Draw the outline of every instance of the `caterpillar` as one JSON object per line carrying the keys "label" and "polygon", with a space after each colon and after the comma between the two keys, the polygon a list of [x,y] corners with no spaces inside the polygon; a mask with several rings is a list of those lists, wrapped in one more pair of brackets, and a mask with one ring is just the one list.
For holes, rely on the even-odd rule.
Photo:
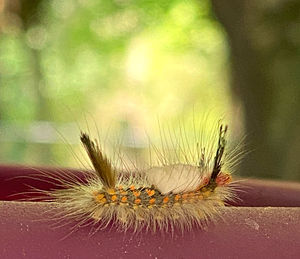
{"label": "caterpillar", "polygon": [[[62,213],[58,216],[78,222],[77,227],[87,224],[92,224],[95,228],[95,232],[112,225],[118,230],[126,232],[131,229],[135,233],[141,231],[150,231],[173,232],[176,228],[182,231],[190,230],[194,227],[205,228],[208,222],[221,215],[222,208],[230,201],[236,197],[234,185],[232,178],[232,166],[237,159],[238,149],[227,151],[227,136],[228,126],[219,123],[212,135],[210,141],[215,141],[205,145],[203,141],[197,142],[194,148],[188,147],[191,156],[185,154],[183,160],[176,152],[175,159],[163,159],[155,166],[150,166],[142,170],[122,172],[114,165],[96,139],[92,139],[88,133],[81,132],[80,139],[91,163],[93,169],[87,173],[86,181],[82,181],[75,176],[70,180],[63,179],[59,180],[63,188],[42,192],[49,197],[49,201],[53,201],[62,209]],[[179,144],[179,152],[183,152]],[[158,156],[162,155],[157,151]],[[178,146],[173,143],[173,147]]]}

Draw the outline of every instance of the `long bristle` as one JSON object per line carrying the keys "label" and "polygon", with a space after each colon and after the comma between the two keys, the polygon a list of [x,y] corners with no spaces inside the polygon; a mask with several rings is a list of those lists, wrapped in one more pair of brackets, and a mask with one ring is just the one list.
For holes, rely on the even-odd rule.
{"label": "long bristle", "polygon": [[214,165],[210,181],[213,182],[214,182],[221,171],[222,165],[222,159],[224,152],[226,144],[226,135],[228,127],[227,124],[225,127],[222,125],[221,124],[219,132],[218,145],[216,153],[214,160]]}
{"label": "long bristle", "polygon": [[81,133],[81,138],[80,136],[81,141],[85,148],[91,161],[96,172],[103,185],[108,188],[114,188],[114,187],[116,183],[116,175],[114,169],[113,169],[111,164],[107,157],[103,154],[99,147],[97,143],[93,142],[90,138],[86,133]]}

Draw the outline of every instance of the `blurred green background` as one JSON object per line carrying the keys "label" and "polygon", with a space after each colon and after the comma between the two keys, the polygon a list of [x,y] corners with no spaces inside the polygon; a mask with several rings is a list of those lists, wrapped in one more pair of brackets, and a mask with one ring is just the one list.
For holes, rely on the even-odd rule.
{"label": "blurred green background", "polygon": [[[76,166],[76,158],[71,151],[79,149],[79,129],[101,128],[106,129],[111,135],[122,136],[124,149],[138,157],[147,147],[144,130],[152,136],[157,136],[157,118],[172,127],[178,126],[178,118],[183,119],[187,136],[193,132],[193,121],[207,113],[212,122],[224,116],[229,123],[233,143],[246,134],[246,149],[251,151],[240,164],[239,174],[249,177],[262,177],[293,180],[300,180],[300,55],[300,2],[295,0],[260,1],[234,0],[171,0],[167,1],[141,0],[0,0],[0,162],[36,165]],[[158,140],[154,137],[152,141],[156,144]]]}

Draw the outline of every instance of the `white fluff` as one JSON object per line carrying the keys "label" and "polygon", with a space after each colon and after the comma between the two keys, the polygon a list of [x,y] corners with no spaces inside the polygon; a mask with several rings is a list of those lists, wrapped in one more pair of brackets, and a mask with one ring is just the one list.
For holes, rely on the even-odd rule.
{"label": "white fluff", "polygon": [[196,190],[201,184],[203,180],[203,175],[198,167],[190,165],[184,164],[176,164],[172,165],[168,165],[160,167],[154,167],[146,171],[147,179],[150,184],[155,186],[162,194],[174,193],[178,193],[189,192]]}

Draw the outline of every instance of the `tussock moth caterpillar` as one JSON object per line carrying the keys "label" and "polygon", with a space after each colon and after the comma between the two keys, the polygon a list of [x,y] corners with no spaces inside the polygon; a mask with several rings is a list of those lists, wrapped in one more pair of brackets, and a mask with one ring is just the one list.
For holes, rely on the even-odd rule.
{"label": "tussock moth caterpillar", "polygon": [[[74,176],[69,179],[61,177],[59,181],[63,188],[54,190],[41,192],[49,197],[49,201],[55,201],[58,206],[63,208],[63,215],[57,215],[57,218],[71,218],[78,222],[77,227],[88,224],[93,224],[97,230],[104,228],[112,223],[118,230],[125,231],[132,229],[135,233],[143,230],[158,231],[173,231],[176,227],[183,231],[189,230],[194,226],[204,227],[211,218],[220,214],[221,208],[225,206],[227,202],[235,198],[234,187],[231,176],[232,168],[239,156],[239,147],[227,152],[227,125],[219,124],[212,132],[207,144],[201,139],[195,142],[195,147],[186,146],[185,137],[177,141],[171,141],[171,146],[177,150],[171,157],[162,156],[167,152],[167,141],[162,141],[161,153],[155,146],[154,149],[159,161],[157,165],[142,169],[134,172],[130,169],[121,172],[108,157],[98,141],[93,139],[85,132],[81,132],[80,139],[94,169],[87,173],[86,181],[82,181]],[[128,168],[121,157],[119,161],[125,169]]]}

